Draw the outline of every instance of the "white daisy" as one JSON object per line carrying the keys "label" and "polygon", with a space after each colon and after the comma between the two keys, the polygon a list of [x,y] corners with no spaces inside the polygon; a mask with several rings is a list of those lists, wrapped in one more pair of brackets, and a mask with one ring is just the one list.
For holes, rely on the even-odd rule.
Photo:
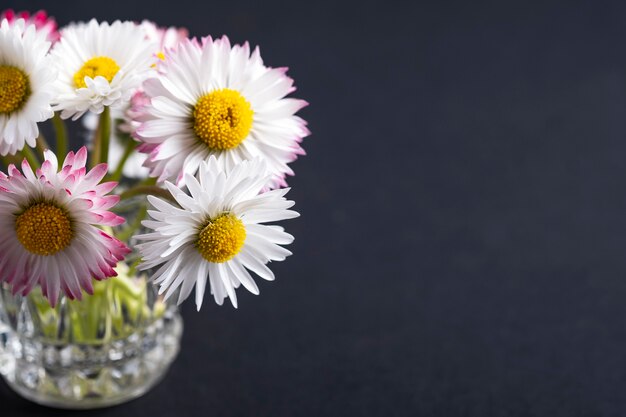
{"label": "white daisy", "polygon": [[134,92],[148,75],[155,58],[154,53],[155,45],[147,39],[139,26],[132,22],[99,23],[94,19],[87,23],[73,24],[61,31],[61,39],[52,50],[51,54],[59,71],[59,77],[56,83],[56,95],[54,99],[54,110],[61,110],[63,118],[71,117],[75,120],[81,116],[88,110],[98,114],[102,112],[105,106],[117,107],[128,101]]}
{"label": "white daisy", "polygon": [[192,289],[196,286],[196,304],[199,311],[202,303],[207,279],[216,302],[221,305],[227,296],[237,308],[235,289],[241,284],[252,293],[259,294],[259,289],[247,269],[268,280],[274,280],[273,272],[265,265],[271,261],[283,261],[291,252],[278,245],[290,244],[294,239],[282,227],[260,224],[298,217],[297,212],[288,209],[295,203],[284,198],[288,189],[272,190],[259,195],[270,177],[264,163],[259,159],[240,163],[231,170],[226,172],[220,169],[217,159],[212,156],[207,162],[200,162],[198,178],[185,173],[185,182],[191,194],[186,193],[168,181],[164,183],[181,208],[151,196],[147,198],[155,209],[147,211],[153,220],[143,221],[144,226],[155,231],[136,237],[146,242],[137,245],[144,259],[140,269],[149,269],[161,265],[152,277],[160,287],[159,293],[166,292],[166,300],[179,288],[178,304],[188,297]]}
{"label": "white daisy", "polygon": [[98,165],[88,172],[84,169],[88,151],[83,147],[76,154],[69,152],[60,171],[54,153],[47,151],[41,168],[34,173],[26,160],[22,164],[22,173],[13,164],[8,167],[8,176],[0,172],[0,262],[0,281],[11,285],[13,293],[28,294],[36,285],[40,285],[43,293],[54,307],[61,291],[71,299],[82,299],[82,290],[93,294],[92,277],[101,280],[117,275],[113,268],[130,251],[123,243],[101,230],[98,226],[117,226],[125,220],[108,210],[119,201],[119,196],[107,194],[116,186],[115,182],[98,184],[107,172],[106,164]]}
{"label": "white daisy", "polygon": [[176,50],[166,51],[166,59],[159,65],[160,75],[143,83],[151,102],[135,135],[146,144],[141,150],[150,154],[146,164],[151,170],[151,176],[158,176],[160,180],[175,179],[179,182],[184,179],[184,174],[195,174],[201,162],[214,155],[220,167],[231,169],[239,162],[259,157],[266,161],[271,175],[267,188],[274,188],[285,185],[284,176],[294,174],[287,164],[304,154],[299,142],[309,134],[305,121],[294,114],[308,103],[302,100],[284,97],[295,90],[292,79],[286,76],[286,68],[269,68],[264,66],[258,48],[251,54],[248,44],[231,46],[227,37],[213,41],[209,36],[200,43],[195,40],[183,40]]}
{"label": "white daisy", "polygon": [[164,58],[164,51],[175,48],[177,47],[178,43],[188,37],[188,30],[184,28],[170,27],[160,27],[153,22],[144,19],[140,24],[141,29],[143,30],[147,39],[153,42],[157,45],[157,49],[153,52],[162,59]]}
{"label": "white daisy", "polygon": [[50,104],[52,96],[52,87],[56,73],[50,70],[50,63],[46,55],[50,47],[50,43],[46,41],[46,32],[37,32],[34,24],[26,26],[23,19],[19,19],[11,24],[5,18],[0,25],[0,155],[14,154],[24,148],[25,144],[34,147],[39,133],[38,124],[54,116]]}
{"label": "white daisy", "polygon": [[34,24],[37,31],[45,32],[46,38],[49,41],[53,43],[57,41],[60,36],[57,28],[57,24],[54,18],[47,15],[46,10],[40,10],[32,14],[27,11],[21,11],[16,13],[13,9],[8,9],[1,12],[0,15],[0,20],[7,19],[10,25],[21,19],[25,20],[26,25]]}

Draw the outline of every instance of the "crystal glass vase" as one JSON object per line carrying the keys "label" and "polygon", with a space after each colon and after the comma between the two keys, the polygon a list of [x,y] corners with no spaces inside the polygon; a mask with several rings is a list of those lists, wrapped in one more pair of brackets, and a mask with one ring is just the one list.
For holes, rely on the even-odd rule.
{"label": "crystal glass vase", "polygon": [[152,285],[147,282],[147,276],[134,274],[127,265],[119,264],[117,277],[94,283],[94,294],[84,296],[82,301],[64,298],[53,308],[37,289],[25,297],[12,295],[7,287],[0,287],[0,372],[9,386],[22,396],[39,404],[60,408],[75,409],[97,408],[118,404],[142,395],[161,379],[178,353],[183,324],[176,307],[163,302]]}

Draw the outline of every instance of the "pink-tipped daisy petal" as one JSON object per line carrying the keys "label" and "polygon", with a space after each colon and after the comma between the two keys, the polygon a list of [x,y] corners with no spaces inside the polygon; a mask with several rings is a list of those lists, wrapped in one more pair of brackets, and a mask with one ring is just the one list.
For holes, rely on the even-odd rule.
{"label": "pink-tipped daisy petal", "polygon": [[52,305],[56,304],[61,293],[72,299],[82,299],[82,290],[93,293],[92,279],[105,279],[115,275],[113,268],[130,250],[123,243],[100,230],[98,226],[121,224],[124,220],[109,210],[119,201],[119,197],[106,195],[113,188],[109,183],[99,187],[97,183],[102,178],[101,171],[106,172],[106,166],[87,172],[85,168],[86,148],[81,148],[78,152],[69,154],[61,171],[57,171],[57,162],[50,152],[45,152],[46,160],[41,169],[34,174],[27,163],[22,164],[23,173],[13,166],[9,167],[9,175],[0,175],[0,217],[11,221],[0,221],[0,235],[4,237],[0,245],[0,282],[8,283],[16,291],[23,295],[28,294],[37,283]]}

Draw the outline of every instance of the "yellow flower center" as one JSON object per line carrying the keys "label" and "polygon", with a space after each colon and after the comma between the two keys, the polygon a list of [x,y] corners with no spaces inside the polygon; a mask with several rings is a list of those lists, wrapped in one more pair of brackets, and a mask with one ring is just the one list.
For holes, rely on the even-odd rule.
{"label": "yellow flower center", "polygon": [[[156,53],[156,57],[157,57],[159,61],[165,61],[166,59],[164,52],[160,51],[161,52]],[[155,68],[157,67],[157,63],[153,63],[152,65],[151,63],[151,68]]]}
{"label": "yellow flower center", "polygon": [[196,243],[199,252],[207,261],[215,263],[223,263],[233,258],[241,249],[245,241],[246,235],[246,230],[241,220],[232,214],[227,213],[209,221],[201,230]]}
{"label": "yellow flower center", "polygon": [[19,109],[27,100],[30,94],[30,83],[27,75],[21,70],[12,66],[0,65],[0,114],[7,114]]}
{"label": "yellow flower center", "polygon": [[193,110],[193,127],[196,134],[211,150],[226,150],[234,148],[240,144],[248,135],[252,126],[253,118],[253,111],[249,102],[237,91],[224,88],[204,95],[198,100]]}
{"label": "yellow flower center", "polygon": [[100,56],[89,59],[74,75],[74,82],[77,88],[86,88],[85,77],[88,76],[93,79],[98,76],[102,76],[110,83],[120,69],[119,65],[111,58],[104,56]]}
{"label": "yellow flower center", "polygon": [[32,205],[16,218],[16,230],[18,239],[23,246],[31,253],[44,256],[52,255],[62,250],[68,246],[72,240],[73,234],[71,226],[71,222],[66,212],[52,203],[43,202]]}

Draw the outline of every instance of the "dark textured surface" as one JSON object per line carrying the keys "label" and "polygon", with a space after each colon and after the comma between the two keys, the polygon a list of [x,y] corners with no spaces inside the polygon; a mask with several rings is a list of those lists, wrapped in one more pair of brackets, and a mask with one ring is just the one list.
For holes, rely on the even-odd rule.
{"label": "dark textured surface", "polygon": [[[618,416],[626,414],[626,163],[626,7],[599,2],[566,7],[544,2],[536,7],[509,5],[390,3],[198,2],[179,0],[167,3],[102,1],[12,2],[14,8],[47,8],[62,23],[80,19],[149,18],[165,25],[186,25],[194,35],[228,33],[235,42],[247,40],[260,45],[267,65],[289,67],[299,89],[296,95],[312,102],[302,113],[315,134],[304,142],[309,155],[293,165],[298,175],[290,181],[301,218],[285,224],[295,236],[294,256],[273,266],[278,281],[260,283],[261,297],[240,293],[240,310],[207,302],[199,314],[189,302],[184,309],[186,329],[182,353],[165,381],[145,397],[121,407],[88,413],[97,416]],[[68,415],[28,404],[0,384],[0,416]]]}

